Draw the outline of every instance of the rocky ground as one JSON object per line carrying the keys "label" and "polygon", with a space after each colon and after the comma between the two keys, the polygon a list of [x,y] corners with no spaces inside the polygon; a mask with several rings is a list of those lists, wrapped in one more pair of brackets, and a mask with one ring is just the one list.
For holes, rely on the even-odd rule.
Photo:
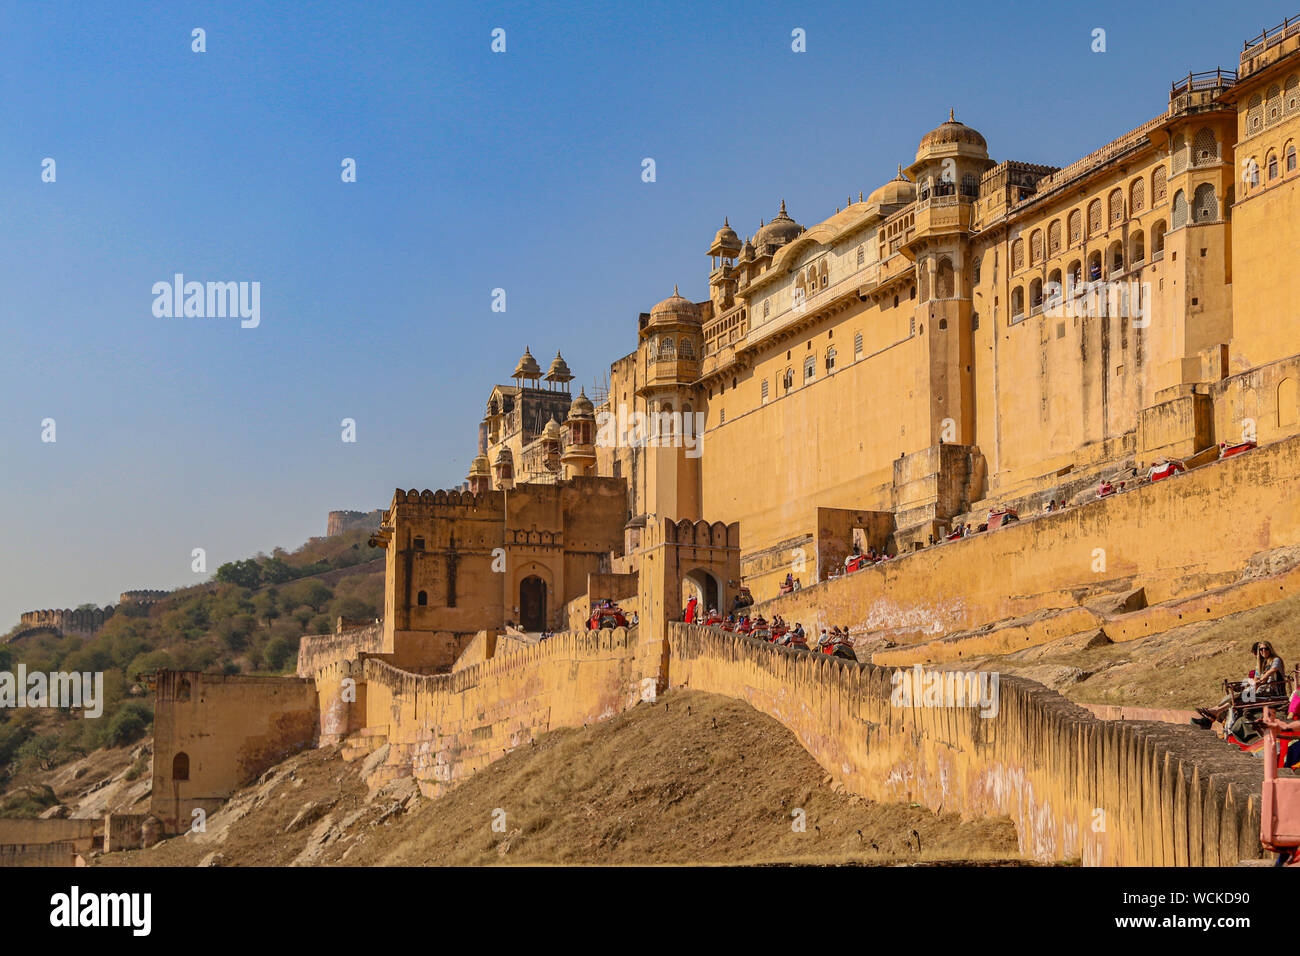
{"label": "rocky ground", "polygon": [[1186,710],[1219,701],[1224,678],[1241,679],[1256,666],[1250,649],[1257,640],[1269,640],[1290,669],[1300,658],[1300,595],[1206,623],[1191,624],[1142,639],[1114,644],[1102,636],[1089,635],[1067,638],[1000,657],[977,658],[943,666],[994,670],[1038,681],[1077,702]]}
{"label": "rocky ground", "polygon": [[[365,761],[343,763],[337,747],[307,751],[273,768],[208,819],[207,832],[173,838],[149,849],[99,857],[97,865],[412,865],[844,863],[903,864],[960,860],[990,862],[1017,859],[1016,831],[1008,819],[964,821],[954,814],[937,815],[917,805],[880,805],[833,789],[827,776],[783,726],[743,703],[699,692],[672,692],[659,700],[584,729],[553,731],[491,765],[437,800],[422,797],[411,779],[397,781],[371,793],[364,783],[365,763],[382,759],[382,749]],[[792,813],[797,807],[807,815],[803,833],[792,828]]]}

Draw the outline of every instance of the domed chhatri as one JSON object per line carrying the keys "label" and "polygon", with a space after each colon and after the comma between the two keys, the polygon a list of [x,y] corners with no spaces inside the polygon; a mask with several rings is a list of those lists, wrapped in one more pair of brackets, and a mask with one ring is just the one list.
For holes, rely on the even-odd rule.
{"label": "domed chhatri", "polygon": [[915,185],[903,175],[901,164],[896,177],[874,190],[867,199],[867,203],[878,203],[882,206],[894,204],[906,204],[911,202],[915,199],[916,191]]}
{"label": "domed chhatri", "polygon": [[567,417],[568,420],[594,420],[594,406],[590,399],[585,395],[585,388],[580,390],[580,394],[572,401]]}
{"label": "domed chhatri", "polygon": [[738,252],[741,248],[741,242],[737,233],[730,227],[728,218],[724,217],[724,226],[718,230],[713,241],[713,247],[723,249],[732,249]]}
{"label": "domed chhatri", "polygon": [[575,378],[562,356],[558,350],[556,356],[551,363],[548,371],[544,377],[546,381],[563,384],[567,383]]}
{"label": "domed chhatri", "polygon": [[543,430],[542,439],[549,442],[559,442],[561,439],[561,429],[558,421],[553,416]]}
{"label": "domed chhatri", "polygon": [[950,109],[950,119],[924,135],[921,140],[918,149],[918,159],[921,153],[934,147],[952,144],[973,146],[983,150],[987,150],[987,141],[978,131],[955,120],[954,111]]}
{"label": "domed chhatri", "polygon": [[525,351],[512,375],[513,379],[538,380],[542,375],[540,367],[527,346]]}
{"label": "domed chhatri", "polygon": [[778,215],[769,223],[762,225],[754,237],[753,243],[761,255],[765,249],[775,249],[788,243],[799,236],[803,231],[803,227],[791,218],[787,213],[785,203],[782,199]]}
{"label": "domed chhatri", "polygon": [[660,302],[653,307],[650,314],[652,323],[656,320],[673,321],[687,320],[694,322],[700,321],[698,308],[694,303],[679,294],[677,286],[675,286],[673,295]]}
{"label": "domed chhatri", "polygon": [[513,453],[509,447],[503,445],[499,450],[495,456],[494,465],[498,466],[505,465],[513,465]]}

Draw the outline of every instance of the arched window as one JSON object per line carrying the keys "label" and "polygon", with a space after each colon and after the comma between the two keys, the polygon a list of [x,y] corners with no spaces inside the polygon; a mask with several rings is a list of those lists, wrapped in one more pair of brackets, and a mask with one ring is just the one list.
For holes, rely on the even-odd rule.
{"label": "arched window", "polygon": [[694,358],[694,347],[692,339],[688,337],[683,337],[680,341],[680,356],[683,358]]}
{"label": "arched window", "polygon": [[865,259],[865,246],[860,244],[857,250],[857,266],[863,266]]}
{"label": "arched window", "polygon": [[1152,252],[1153,256],[1164,253],[1164,241],[1166,226],[1164,220],[1159,220],[1152,225]]}
{"label": "arched window", "polygon": [[1286,164],[1285,168],[1287,173],[1295,172],[1297,166],[1297,153],[1296,148],[1293,144],[1289,144],[1286,148]]}
{"label": "arched window", "polygon": [[1087,278],[1089,282],[1099,281],[1103,278],[1102,271],[1102,255],[1100,251],[1093,251],[1088,258],[1088,273]]}
{"label": "arched window", "polygon": [[937,273],[937,290],[936,299],[952,299],[955,295],[955,282],[954,269],[950,259],[945,256],[940,258]]}
{"label": "arched window", "polygon": [[1188,204],[1183,190],[1178,190],[1175,194],[1173,200],[1172,220],[1171,227],[1176,230],[1186,225],[1188,214]]}
{"label": "arched window", "polygon": [[1012,244],[1012,264],[1013,272],[1018,272],[1024,268],[1024,243],[1022,239],[1015,239]]}
{"label": "arched window", "polygon": [[1080,241],[1082,237],[1082,216],[1080,210],[1073,210],[1068,217],[1068,225],[1069,241],[1072,245]]}
{"label": "arched window", "polygon": [[828,261],[824,259],[821,263],[819,269],[819,283],[821,288],[826,288],[828,285]]}
{"label": "arched window", "polygon": [[816,369],[815,357],[809,356],[804,363],[804,383],[807,384],[815,379]]}
{"label": "arched window", "polygon": [[1165,201],[1167,196],[1167,177],[1165,167],[1159,166],[1153,171],[1152,178],[1152,182],[1153,204],[1159,204]]}
{"label": "arched window", "polygon": [[1060,270],[1054,270],[1049,274],[1048,281],[1045,291],[1046,301],[1049,308],[1054,308],[1060,305],[1063,298],[1062,275]]}
{"label": "arched window", "polygon": [[1122,243],[1117,240],[1111,244],[1108,250],[1109,270],[1108,276],[1114,276],[1124,272],[1124,263]]}
{"label": "arched window", "polygon": [[1145,241],[1143,231],[1137,230],[1130,235],[1130,261],[1135,265],[1142,263],[1145,259]]}
{"label": "arched window", "polygon": [[1041,309],[1043,301],[1043,296],[1042,281],[1038,277],[1031,280],[1029,288],[1029,303],[1031,314],[1035,314]]}
{"label": "arched window", "polygon": [[1131,212],[1135,214],[1142,211],[1145,205],[1145,179],[1140,177],[1132,182],[1130,190],[1130,204]]}
{"label": "arched window", "polygon": [[428,605],[428,596],[427,591],[420,590],[417,595],[417,605],[423,607]]}
{"label": "arched window", "polygon": [[1013,320],[1022,317],[1024,313],[1024,291],[1022,287],[1015,287],[1011,293],[1011,315]]}
{"label": "arched window", "polygon": [[1212,165],[1218,161],[1218,144],[1213,132],[1209,127],[1202,127],[1195,135],[1193,142],[1193,166],[1205,166]]}
{"label": "arched window", "polygon": [[1193,221],[1198,223],[1218,221],[1218,206],[1216,193],[1212,183],[1204,183],[1197,187],[1194,196]]}
{"label": "arched window", "polygon": [[834,346],[830,346],[826,349],[825,358],[825,365],[828,372],[833,371],[835,367],[837,353]]}
{"label": "arched window", "polygon": [[1082,283],[1082,264],[1080,260],[1076,259],[1071,262],[1067,269],[1067,282],[1073,290],[1077,290]]}
{"label": "arched window", "polygon": [[1088,234],[1091,236],[1100,232],[1102,227],[1103,219],[1103,213],[1102,204],[1100,199],[1096,199],[1091,202],[1088,207]]}
{"label": "arched window", "polygon": [[1043,260],[1043,235],[1041,229],[1036,229],[1031,233],[1030,242],[1030,265],[1037,265]]}
{"label": "arched window", "polygon": [[1186,138],[1183,134],[1179,133],[1174,138],[1171,151],[1172,173],[1176,176],[1186,169],[1187,165],[1188,154]]}
{"label": "arched window", "polygon": [[1276,151],[1270,150],[1267,155],[1266,162],[1267,177],[1270,181],[1278,178],[1279,170]]}
{"label": "arched window", "polygon": [[1252,156],[1247,160],[1246,167],[1246,182],[1249,188],[1254,188],[1260,186],[1260,169],[1256,158]]}
{"label": "arched window", "polygon": [[665,336],[660,340],[659,355],[662,358],[672,358],[675,354],[675,343],[673,338],[669,336]]}
{"label": "arched window", "polygon": [[1266,124],[1271,125],[1275,123],[1280,119],[1282,112],[1282,98],[1281,89],[1276,83],[1268,89],[1265,107]]}
{"label": "arched window", "polygon": [[967,173],[962,175],[961,191],[963,196],[974,197],[978,197],[978,185],[977,178],[972,173]]}
{"label": "arched window", "polygon": [[184,752],[178,752],[173,756],[171,778],[175,781],[189,781],[190,763],[188,754]]}
{"label": "arched window", "polygon": [[1109,219],[1112,224],[1120,222],[1123,218],[1123,200],[1122,191],[1117,188],[1112,190],[1109,196]]}
{"label": "arched window", "polygon": [[1284,109],[1287,114],[1293,113],[1300,108],[1300,78],[1296,75],[1292,75],[1285,80],[1284,89]]}
{"label": "arched window", "polygon": [[1062,245],[1062,229],[1060,220],[1059,219],[1052,222],[1049,227],[1048,234],[1048,256],[1054,256],[1058,254]]}
{"label": "arched window", "polygon": [[1247,105],[1246,122],[1246,129],[1247,135],[1252,134],[1262,128],[1263,101],[1260,95],[1256,94],[1250,98]]}

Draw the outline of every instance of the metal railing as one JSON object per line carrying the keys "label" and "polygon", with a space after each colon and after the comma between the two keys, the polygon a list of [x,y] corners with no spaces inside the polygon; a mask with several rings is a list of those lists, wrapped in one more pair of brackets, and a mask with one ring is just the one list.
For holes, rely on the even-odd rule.
{"label": "metal railing", "polygon": [[1279,25],[1273,28],[1262,31],[1260,35],[1243,43],[1243,57],[1252,56],[1278,43],[1300,31],[1300,16],[1293,18],[1287,18]]}

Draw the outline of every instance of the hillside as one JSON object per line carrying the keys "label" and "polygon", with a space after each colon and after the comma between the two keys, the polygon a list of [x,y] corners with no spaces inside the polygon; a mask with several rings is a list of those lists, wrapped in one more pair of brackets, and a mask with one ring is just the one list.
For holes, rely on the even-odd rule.
{"label": "hillside", "polygon": [[[1017,858],[1017,838],[1009,819],[962,821],[954,814],[939,816],[918,806],[876,804],[832,789],[826,774],[782,725],[740,702],[699,692],[679,691],[590,727],[545,733],[531,746],[512,752],[438,799],[424,799],[408,778],[371,793],[364,784],[364,762],[343,763],[338,747],[307,751],[274,767],[209,818],[207,832],[173,838],[150,849],[98,857],[96,864],[146,866],[339,864],[394,865],[785,863],[909,863],[946,860],[1009,860]],[[806,831],[794,832],[791,814],[796,807],[806,811]],[[502,831],[491,827],[504,811]]]}
{"label": "hillside", "polygon": [[0,671],[12,671],[22,662],[30,672],[74,671],[104,673],[104,713],[98,720],[65,711],[0,708],[0,816],[34,815],[56,798],[6,800],[16,787],[42,785],[49,771],[85,757],[102,747],[121,748],[134,744],[151,731],[152,702],[136,677],[163,668],[246,674],[275,674],[293,671],[300,636],[332,631],[337,618],[374,619],[382,607],[383,569],[382,550],[369,547],[367,530],[357,528],[334,537],[314,538],[291,553],[282,549],[220,566],[211,582],[171,592],[167,597],[147,605],[123,604],[93,637],[39,634],[8,642],[21,628],[16,626],[0,642]]}

